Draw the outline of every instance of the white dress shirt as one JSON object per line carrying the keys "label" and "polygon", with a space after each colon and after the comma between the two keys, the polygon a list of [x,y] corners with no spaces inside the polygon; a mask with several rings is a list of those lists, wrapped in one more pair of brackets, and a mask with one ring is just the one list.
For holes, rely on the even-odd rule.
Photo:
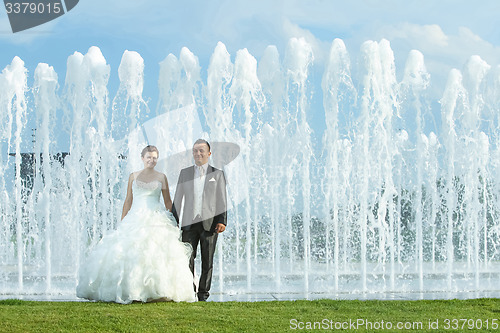
{"label": "white dress shirt", "polygon": [[194,192],[193,213],[193,217],[199,216],[202,217],[202,213],[203,193],[205,181],[208,165],[208,163],[206,163],[201,166],[203,172],[200,172],[200,166],[195,165],[194,182]]}

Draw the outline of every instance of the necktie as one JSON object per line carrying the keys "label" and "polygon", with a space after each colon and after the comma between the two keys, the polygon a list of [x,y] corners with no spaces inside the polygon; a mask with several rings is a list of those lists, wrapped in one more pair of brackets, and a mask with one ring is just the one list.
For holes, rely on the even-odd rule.
{"label": "necktie", "polygon": [[198,166],[198,170],[199,176],[200,178],[204,176],[204,168],[202,166]]}

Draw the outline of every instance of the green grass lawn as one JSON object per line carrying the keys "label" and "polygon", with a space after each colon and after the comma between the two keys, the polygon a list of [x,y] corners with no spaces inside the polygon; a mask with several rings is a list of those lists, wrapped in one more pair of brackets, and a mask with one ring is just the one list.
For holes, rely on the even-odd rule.
{"label": "green grass lawn", "polygon": [[396,301],[317,300],[309,301],[230,302],[184,303],[137,303],[129,305],[95,302],[51,302],[8,300],[0,301],[0,331],[5,332],[62,332],[67,331],[90,332],[284,332],[302,331],[385,332],[500,332],[500,299],[476,299],[472,300]]}

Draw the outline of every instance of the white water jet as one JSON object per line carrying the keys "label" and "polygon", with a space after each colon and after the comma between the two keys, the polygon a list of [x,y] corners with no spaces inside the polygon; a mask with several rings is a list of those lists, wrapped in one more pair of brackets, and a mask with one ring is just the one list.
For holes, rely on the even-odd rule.
{"label": "white water jet", "polygon": [[[285,123],[282,120],[283,114],[282,110],[284,98],[284,82],[282,70],[279,57],[279,52],[275,46],[268,46],[265,50],[263,55],[258,65],[258,76],[267,103],[267,107],[271,109],[271,121],[264,128],[264,135],[268,142],[267,144],[269,148],[267,157],[270,182],[269,190],[270,196],[270,222],[272,226],[271,233],[271,242],[272,260],[275,286],[279,290],[281,286],[281,273],[282,233],[286,230],[283,221],[283,214],[282,210],[285,210],[286,221],[291,220],[291,206],[287,205],[283,208],[280,202],[279,183],[275,182],[282,175],[280,154],[283,150],[279,143],[284,141],[282,135],[282,128]],[[290,229],[287,233],[291,233]],[[289,246],[291,249],[291,242]]]}
{"label": "white water jet", "polygon": [[[111,213],[111,221],[115,221],[116,214],[114,214],[115,207],[111,199],[110,192],[119,181],[119,177],[113,177],[113,175],[120,175],[113,169],[109,170],[110,163],[114,163],[110,159],[114,160],[119,156],[114,151],[112,145],[106,143],[110,140],[107,123],[108,113],[108,93],[107,86],[110,74],[110,68],[100,50],[96,47],[91,47],[86,55],[84,56],[82,65],[86,68],[91,93],[89,102],[93,111],[90,116],[89,128],[84,129],[91,145],[88,154],[88,161],[86,169],[90,172],[90,183],[92,202],[93,200],[92,220],[102,224],[101,226],[93,225],[96,230],[100,229],[106,232],[109,221],[108,217]],[[116,223],[111,223],[111,228]]]}
{"label": "white water jet", "polygon": [[79,262],[88,249],[89,245],[94,243],[116,223],[118,204],[115,191],[117,184],[121,182],[122,172],[118,166],[119,157],[111,143],[107,122],[109,105],[107,88],[110,72],[110,68],[98,47],[91,47],[85,55],[76,52],[68,58],[68,67],[65,83],[65,93],[66,105],[64,111],[70,139],[69,146],[69,155],[64,162],[67,167],[68,177],[64,180],[70,189],[77,189],[61,201],[72,207],[80,207],[82,203],[86,203],[85,209],[79,209],[71,210],[63,216],[68,219],[68,226],[64,232],[70,234],[73,240],[68,246],[73,250],[66,254],[68,260],[73,260],[77,262],[74,273],[75,279],[77,274]]}
{"label": "white water jet", "polygon": [[[261,85],[257,76],[257,60],[245,49],[238,51],[236,57],[234,65],[234,72],[231,85],[229,89],[230,105],[233,114],[240,115],[244,119],[240,132],[242,137],[240,149],[243,155],[246,173],[239,178],[238,181],[249,184],[252,179],[262,179],[262,173],[260,169],[252,163],[253,158],[260,160],[263,158],[262,137],[259,133],[262,127],[253,120],[254,113],[258,116],[262,111],[262,106],[265,100],[261,90]],[[251,202],[249,192],[245,196],[245,201],[246,241],[245,247],[246,259],[247,281],[247,288],[251,288],[252,282],[252,266],[257,263],[257,253],[258,247],[257,242],[259,234],[257,221],[261,215],[258,209],[259,205],[258,201],[261,195],[260,190],[257,190],[255,194],[256,202]],[[256,188],[261,189],[262,183],[257,181]],[[253,203],[255,215],[251,216]],[[253,227],[250,221],[253,221]]]}
{"label": "white water jet", "polygon": [[[68,187],[72,189],[77,189],[72,195],[69,204],[73,207],[79,207],[86,197],[85,192],[80,190],[84,187],[85,177],[84,165],[79,161],[85,160],[84,153],[84,134],[82,128],[86,127],[90,119],[87,114],[85,106],[86,102],[85,92],[87,88],[86,81],[86,75],[83,69],[83,54],[76,52],[67,59],[67,70],[65,82],[65,94],[67,106],[64,108],[70,140],[70,144],[69,148],[70,156],[66,159],[65,163],[71,171],[69,174]],[[76,276],[81,258],[82,258],[85,247],[81,244],[88,244],[84,240],[85,237],[79,224],[89,220],[84,210],[70,210],[68,217],[68,230],[72,231],[73,246],[70,251],[76,254],[76,264],[74,268],[74,275]]]}
{"label": "white water jet", "polygon": [[[17,56],[11,61],[13,62],[2,71],[2,75],[4,79],[4,86],[5,90],[3,99],[6,104],[6,108],[9,119],[7,127],[13,129],[15,123],[14,141],[15,147],[15,172],[14,191],[15,213],[11,227],[15,226],[16,241],[17,269],[18,278],[17,280],[19,290],[22,290],[24,285],[24,269],[23,262],[25,254],[24,246],[25,240],[22,236],[26,234],[25,227],[25,218],[23,215],[23,207],[22,202],[24,191],[21,179],[21,164],[22,158],[21,154],[22,130],[26,122],[27,103],[25,94],[27,90],[27,70],[24,66],[24,62]],[[9,132],[7,141],[8,143],[7,151],[10,151],[10,144],[13,135]]]}
{"label": "white water jet", "polygon": [[[475,278],[475,287],[479,288],[480,229],[483,224],[480,223],[481,215],[487,214],[482,209],[479,190],[481,187],[481,179],[488,179],[485,168],[478,165],[480,164],[484,165],[487,161],[488,156],[476,154],[488,149],[488,141],[481,140],[482,134],[480,127],[484,104],[483,87],[486,75],[491,67],[477,55],[470,58],[465,67],[464,74],[464,86],[466,87],[468,95],[468,105],[464,110],[463,123],[461,127],[465,130],[463,134],[467,143],[464,148],[468,152],[475,152],[472,154],[468,154],[469,157],[467,165],[465,165],[464,176],[465,190],[468,194],[464,203],[466,207],[465,214],[467,241],[467,260],[472,263],[472,267]],[[466,152],[460,155],[468,156]],[[482,170],[482,174],[477,172]],[[481,195],[485,196],[486,192]],[[482,146],[486,143],[486,147]]]}
{"label": "white water jet", "polygon": [[[300,164],[301,181],[302,185],[300,190],[302,194],[303,206],[303,230],[304,264],[303,268],[304,272],[304,292],[309,293],[310,253],[310,238],[311,216],[310,207],[311,181],[310,166],[312,155],[311,130],[306,116],[308,107],[306,82],[310,68],[314,59],[311,46],[302,38],[299,39],[291,38],[287,46],[284,62],[287,73],[286,78],[288,91],[288,95],[295,95],[295,101],[289,101],[288,105],[291,112],[291,122],[297,122],[297,128],[294,134],[297,149],[289,153],[298,155],[293,155],[292,160],[298,160]],[[289,172],[292,172],[294,165],[292,164]]]}
{"label": "white water jet", "polygon": [[407,60],[402,86],[402,91],[406,93],[410,108],[415,110],[416,165],[415,204],[416,242],[416,259],[418,268],[419,282],[419,289],[423,290],[424,277],[423,258],[423,230],[424,226],[423,207],[423,194],[422,190],[424,181],[424,167],[426,159],[424,155],[424,140],[428,139],[422,134],[423,130],[423,108],[425,108],[425,91],[429,84],[430,75],[427,72],[424,62],[423,54],[415,50],[412,50]]}
{"label": "white water jet", "polygon": [[441,101],[442,107],[443,131],[444,143],[447,148],[445,162],[447,166],[446,178],[445,182],[447,197],[446,197],[447,245],[446,258],[448,269],[447,273],[448,289],[452,289],[452,277],[455,258],[455,247],[453,239],[454,218],[453,216],[456,209],[456,200],[455,195],[456,191],[454,187],[455,175],[455,148],[456,144],[455,117],[456,108],[458,103],[465,98],[465,92],[462,83],[462,76],[460,72],[454,69],[450,73],[444,95]]}
{"label": "white water jet", "polygon": [[421,133],[422,141],[424,148],[424,160],[427,161],[425,170],[427,175],[426,180],[426,188],[429,193],[428,205],[429,207],[428,221],[430,229],[431,235],[429,242],[430,242],[430,252],[431,269],[436,270],[437,244],[438,240],[437,238],[438,222],[439,200],[439,193],[438,182],[439,168],[438,153],[440,146],[437,136],[432,131],[428,137]]}
{"label": "white water jet", "polygon": [[[127,164],[127,173],[133,172],[138,164],[140,166],[140,153],[143,147],[146,143],[141,132],[138,128],[138,120],[141,116],[141,113],[148,113],[149,109],[142,96],[144,84],[144,60],[137,52],[126,50],[123,54],[118,71],[120,82],[117,94],[113,100],[112,125],[120,124],[122,126],[116,126],[115,131],[118,131],[119,138],[122,139],[127,146],[128,155]],[[123,121],[123,114],[126,114],[126,121]]]}
{"label": "white water jet", "polygon": [[52,211],[54,205],[52,192],[54,186],[51,150],[51,140],[55,119],[55,112],[60,104],[57,94],[57,89],[59,88],[57,75],[53,68],[47,64],[41,63],[36,67],[34,88],[35,104],[37,112],[37,131],[35,139],[35,143],[34,158],[36,163],[35,168],[35,175],[34,186],[32,194],[36,196],[37,207],[35,209],[35,217],[38,225],[45,227],[43,232],[45,243],[45,267],[46,291],[49,292],[52,286],[52,263],[53,259],[52,250],[52,221],[54,218]]}
{"label": "white water jet", "polygon": [[200,68],[198,58],[187,48],[183,46],[178,60],[173,54],[169,54],[160,64],[160,68],[159,89],[160,93],[157,111],[158,115],[172,110],[196,103],[197,95],[200,93],[198,85],[200,81]]}
{"label": "white water jet", "polygon": [[[241,142],[241,136],[238,131],[232,131],[233,125],[232,111],[229,102],[228,89],[233,76],[234,67],[231,61],[230,56],[225,46],[222,42],[218,42],[210,59],[207,76],[207,81],[204,93],[206,97],[206,105],[202,108],[207,126],[214,135],[210,138],[215,141],[220,141]],[[235,240],[235,247],[232,255],[236,258],[236,273],[241,274],[241,261],[239,260],[242,256],[240,243],[242,230],[239,223],[234,226]],[[240,202],[248,197],[247,187],[240,187],[237,191],[232,192],[235,202]],[[239,179],[244,176],[241,169],[229,170],[229,172],[234,178]],[[247,272],[247,287],[251,282],[251,272]],[[239,206],[234,207],[234,216],[239,216]],[[222,250],[218,253],[220,265],[222,258]],[[218,242],[218,251],[222,248],[221,242]],[[222,291],[222,280],[219,280],[219,287]],[[218,278],[220,279],[223,271],[222,267]]]}
{"label": "white water jet", "polygon": [[[172,154],[182,152],[191,149],[196,136],[201,134],[195,132],[195,123],[199,122],[199,117],[194,116],[201,107],[199,104],[200,84],[200,68],[198,58],[188,49],[183,47],[178,60],[174,54],[169,54],[160,64],[160,74],[158,83],[159,91],[159,101],[156,113],[160,115],[169,112],[171,116],[164,120],[173,123],[183,124],[183,130],[185,133],[176,136],[174,130],[167,134],[167,129],[171,129],[171,125],[160,121],[154,125],[153,131],[159,137],[168,138],[168,142],[158,142],[152,138],[147,138],[159,144]],[[171,111],[183,108],[194,109],[194,112],[178,113],[172,113]]]}
{"label": "white water jet", "polygon": [[[396,107],[394,100],[396,95],[395,88],[396,84],[394,66],[394,58],[387,40],[382,40],[380,44],[372,41],[365,42],[362,46],[362,52],[365,63],[365,73],[363,79],[364,90],[361,98],[362,116],[362,135],[361,152],[363,156],[361,164],[360,210],[361,242],[362,286],[364,292],[367,288],[367,266],[369,258],[368,246],[374,246],[373,256],[385,267],[386,258],[385,256],[387,237],[389,233],[389,242],[393,242],[394,218],[395,211],[393,203],[393,196],[397,195],[393,180],[393,167],[392,162],[396,149],[393,140],[392,117]],[[389,244],[391,267],[395,256],[393,244]]]}
{"label": "white water jet", "polygon": [[213,139],[218,140],[230,136],[232,140],[239,133],[234,133],[230,131],[234,125],[228,96],[228,90],[233,76],[234,66],[231,61],[230,56],[224,44],[219,41],[210,59],[206,88],[207,105],[204,109],[205,116],[207,124],[211,131],[216,137]]}
{"label": "white water jet", "polygon": [[[334,288],[338,291],[339,285],[340,237],[339,202],[340,190],[344,187],[339,187],[340,181],[339,173],[350,168],[346,169],[339,166],[339,149],[342,150],[342,141],[339,141],[339,113],[348,113],[349,104],[354,101],[356,92],[351,79],[349,55],[342,40],[337,39],[332,42],[330,53],[322,81],[323,99],[323,106],[325,110],[326,130],[323,139],[323,144],[326,154],[325,167],[324,190],[325,198],[324,215],[327,219],[326,236],[326,241],[327,269],[330,270],[329,265],[333,261]],[[330,239],[330,233],[333,233],[333,239]],[[329,248],[333,242],[334,249]]]}

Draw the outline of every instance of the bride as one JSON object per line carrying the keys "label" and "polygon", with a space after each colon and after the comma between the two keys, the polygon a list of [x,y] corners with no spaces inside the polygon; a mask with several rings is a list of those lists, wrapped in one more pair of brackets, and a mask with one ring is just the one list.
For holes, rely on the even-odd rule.
{"label": "bride", "polygon": [[192,249],[189,244],[181,242],[180,237],[181,233],[171,212],[172,205],[166,175],[155,170],[159,153],[157,147],[149,145],[141,153],[144,169],[130,175],[128,183],[127,195],[124,203],[121,222],[115,231],[103,237],[90,254],[85,263],[80,267],[77,296],[81,298],[126,304],[135,301],[145,302],[162,300],[194,302],[193,276],[189,268],[189,260]]}

